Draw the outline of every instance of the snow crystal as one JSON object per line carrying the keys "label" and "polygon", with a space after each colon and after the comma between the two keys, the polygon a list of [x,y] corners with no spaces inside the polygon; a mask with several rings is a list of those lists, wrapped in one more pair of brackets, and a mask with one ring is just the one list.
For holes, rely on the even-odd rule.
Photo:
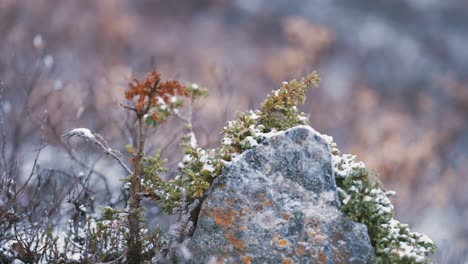
{"label": "snow crystal", "polygon": [[259,118],[259,116],[254,111],[250,110],[249,112],[249,116],[250,118],[255,120]]}
{"label": "snow crystal", "polygon": [[348,190],[348,192],[352,192],[359,193],[358,188],[357,190],[356,186],[352,185],[354,186],[351,186]]}
{"label": "snow crystal", "polygon": [[203,150],[199,148],[198,151],[199,149],[200,160],[201,162],[206,163],[208,158],[208,156],[205,151],[206,150]]}
{"label": "snow crystal", "polygon": [[95,219],[91,219],[90,223],[89,224],[89,229],[92,231],[96,231],[97,229],[97,225],[96,221],[93,220]]}
{"label": "snow crystal", "polygon": [[158,104],[159,104],[161,109],[163,110],[167,109],[167,105],[166,104],[162,98],[158,96],[157,99]]}
{"label": "snow crystal", "polygon": [[51,68],[52,67],[54,63],[54,59],[52,55],[49,54],[45,56],[43,61],[44,65],[48,68]]}
{"label": "snow crystal", "polygon": [[202,169],[210,172],[212,172],[216,169],[210,164],[206,164],[208,163],[204,164]]}
{"label": "snow crystal", "polygon": [[251,136],[248,136],[244,139],[247,140],[249,144],[253,147],[253,146],[257,146],[258,144],[256,140]]}
{"label": "snow crystal", "polygon": [[406,257],[410,258],[414,258],[417,264],[418,263],[424,262],[424,257],[419,255],[415,252],[415,247],[404,242],[400,242],[399,247],[399,249],[395,252],[402,258]]}
{"label": "snow crystal", "polygon": [[35,48],[39,49],[43,44],[43,39],[41,35],[39,34],[38,34],[34,37],[33,42],[33,44]]}
{"label": "snow crystal", "polygon": [[223,140],[223,144],[226,145],[231,145],[233,143],[231,139],[226,137],[224,137]]}
{"label": "snow crystal", "polygon": [[433,242],[429,237],[424,234],[418,234],[420,235],[419,240],[419,241],[424,243],[433,244]]}
{"label": "snow crystal", "polygon": [[8,101],[4,101],[2,107],[4,113],[9,113],[11,111],[12,107],[11,103]]}
{"label": "snow crystal", "polygon": [[185,155],[183,158],[183,162],[186,163],[190,162],[192,160],[192,156],[190,155]]}
{"label": "snow crystal", "polygon": [[79,208],[79,210],[85,213],[86,213],[87,209],[86,211],[86,206],[84,205],[80,205]]}
{"label": "snow crystal", "polygon": [[197,140],[195,134],[192,132],[191,131],[188,135],[189,139],[189,143],[191,147],[195,148],[197,145]]}
{"label": "snow crystal", "polygon": [[185,244],[181,244],[179,247],[179,249],[182,254],[181,254],[185,260],[188,260],[192,258],[193,256],[192,254]]}
{"label": "snow crystal", "polygon": [[79,253],[76,253],[72,254],[69,258],[74,261],[79,261],[81,257],[81,254]]}
{"label": "snow crystal", "polygon": [[349,154],[345,154],[341,156],[334,155],[333,158],[333,162],[335,165],[335,172],[338,177],[345,178],[349,176],[353,173],[354,170],[362,168],[363,169],[365,168],[365,164],[362,162],[357,162],[355,161],[356,157],[357,156]]}
{"label": "snow crystal", "polygon": [[342,202],[345,206],[349,201],[350,201],[351,197],[352,196],[346,195]]}
{"label": "snow crystal", "polygon": [[55,90],[61,90],[63,88],[63,84],[61,80],[55,80],[53,84],[54,91]]}
{"label": "snow crystal", "polygon": [[325,134],[322,134],[322,137],[330,146],[334,141],[333,137]]}
{"label": "snow crystal", "polygon": [[[271,138],[271,137],[285,134],[288,130],[282,131],[271,130],[273,131],[266,133],[262,133],[258,134],[258,136],[262,136],[265,139]],[[305,125],[297,125],[299,126],[295,126],[294,129],[300,128],[309,130],[312,134],[322,137],[322,134],[319,133],[315,130],[309,126]]]}
{"label": "snow crystal", "polygon": [[172,103],[176,103],[178,99],[176,96],[172,96],[170,99],[171,104]]}
{"label": "snow crystal", "polygon": [[308,120],[308,117],[307,116],[299,115],[298,116],[299,121],[303,122]]}

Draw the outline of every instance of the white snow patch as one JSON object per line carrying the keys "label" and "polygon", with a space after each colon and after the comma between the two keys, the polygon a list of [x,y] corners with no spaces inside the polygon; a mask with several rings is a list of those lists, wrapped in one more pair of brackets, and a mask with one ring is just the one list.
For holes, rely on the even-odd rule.
{"label": "white snow patch", "polygon": [[52,55],[49,54],[45,56],[43,60],[44,65],[48,68],[51,68],[52,67],[54,63],[54,59]]}
{"label": "white snow patch", "polygon": [[71,136],[76,135],[89,139],[94,139],[95,137],[94,135],[89,129],[85,128],[77,128],[73,129],[69,132],[66,134]]}
{"label": "white snow patch", "polygon": [[298,119],[302,122],[309,120],[308,119],[308,117],[307,116],[299,115],[298,114]]}
{"label": "white snow patch", "polygon": [[223,144],[226,145],[231,145],[233,143],[232,140],[232,139],[225,137],[223,139]]}
{"label": "white snow patch", "polygon": [[255,120],[259,118],[258,114],[256,114],[260,112],[257,111],[257,113],[251,110],[249,112],[249,117]]}
{"label": "white snow patch", "polygon": [[167,109],[167,105],[166,104],[162,98],[158,96],[157,99],[157,101],[161,109],[163,110]]}
{"label": "white snow patch", "polygon": [[55,80],[53,84],[54,91],[55,90],[61,90],[63,88],[63,84],[61,80]]}
{"label": "white snow patch", "polygon": [[202,169],[207,171],[212,172],[216,169],[210,164],[204,163],[206,164],[204,164]]}
{"label": "white snow patch", "polygon": [[33,43],[34,47],[38,49],[42,47],[43,43],[43,39],[41,35],[40,34],[36,34],[34,38],[33,39]]}
{"label": "white snow patch", "polygon": [[12,106],[10,102],[8,101],[4,101],[2,105],[2,108],[4,113],[8,113],[11,112]]}
{"label": "white snow patch", "polygon": [[248,136],[244,139],[247,140],[249,144],[253,147],[258,145],[258,143],[252,136]]}
{"label": "white snow patch", "polygon": [[424,234],[420,234],[419,241],[423,242],[424,243],[432,244],[434,243],[429,237]]}
{"label": "white snow patch", "polygon": [[75,253],[71,255],[70,258],[71,260],[75,261],[79,261],[81,257],[81,254],[79,253]]}
{"label": "white snow patch", "polygon": [[197,147],[197,140],[195,134],[192,132],[191,131],[188,135],[189,139],[189,142],[190,146],[194,148]]}
{"label": "white snow patch", "polygon": [[87,209],[86,211],[86,206],[84,205],[80,205],[79,208],[79,210],[85,213],[86,213]]}
{"label": "white snow patch", "polygon": [[181,244],[179,247],[179,249],[182,254],[181,254],[185,260],[188,260],[192,258],[193,256],[192,254],[185,244]]}

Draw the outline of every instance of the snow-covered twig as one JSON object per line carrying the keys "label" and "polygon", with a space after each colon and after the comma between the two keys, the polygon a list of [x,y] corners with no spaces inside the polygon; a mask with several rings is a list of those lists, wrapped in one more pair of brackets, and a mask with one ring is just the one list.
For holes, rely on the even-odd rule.
{"label": "snow-covered twig", "polygon": [[69,139],[72,137],[77,136],[86,141],[87,142],[91,142],[95,144],[101,148],[104,152],[105,154],[109,155],[115,159],[125,170],[129,175],[134,174],[131,170],[123,161],[119,156],[120,154],[119,152],[114,150],[110,148],[106,142],[103,137],[98,134],[92,133],[89,129],[85,128],[76,128],[71,130],[67,133],[63,135],[65,138]]}

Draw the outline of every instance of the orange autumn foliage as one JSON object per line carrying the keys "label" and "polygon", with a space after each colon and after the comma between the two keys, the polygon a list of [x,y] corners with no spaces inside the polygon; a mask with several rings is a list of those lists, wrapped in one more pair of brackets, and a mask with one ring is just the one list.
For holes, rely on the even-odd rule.
{"label": "orange autumn foliage", "polygon": [[[136,98],[135,110],[138,116],[147,114],[152,107],[156,107],[159,100],[163,100],[166,105],[170,105],[170,99],[174,96],[179,96],[190,97],[190,94],[186,88],[177,81],[173,80],[165,81],[161,81],[160,73],[155,70],[147,74],[145,80],[141,82],[135,78],[133,83],[129,83],[130,90],[126,91],[125,94],[126,99],[133,100]],[[153,119],[159,122],[163,121],[159,116],[157,111],[150,113]]]}

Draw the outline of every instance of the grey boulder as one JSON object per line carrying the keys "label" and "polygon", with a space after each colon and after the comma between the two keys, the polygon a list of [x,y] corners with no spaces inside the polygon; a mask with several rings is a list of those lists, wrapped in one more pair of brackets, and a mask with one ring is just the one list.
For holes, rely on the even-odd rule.
{"label": "grey boulder", "polygon": [[352,221],[339,210],[339,202],[337,196],[331,156],[328,145],[318,132],[307,126],[298,126],[270,137],[256,147],[243,153],[224,169],[221,175],[217,178],[204,202],[200,213],[196,230],[188,245],[193,257],[189,263],[373,263],[374,251],[369,239],[366,226]]}

